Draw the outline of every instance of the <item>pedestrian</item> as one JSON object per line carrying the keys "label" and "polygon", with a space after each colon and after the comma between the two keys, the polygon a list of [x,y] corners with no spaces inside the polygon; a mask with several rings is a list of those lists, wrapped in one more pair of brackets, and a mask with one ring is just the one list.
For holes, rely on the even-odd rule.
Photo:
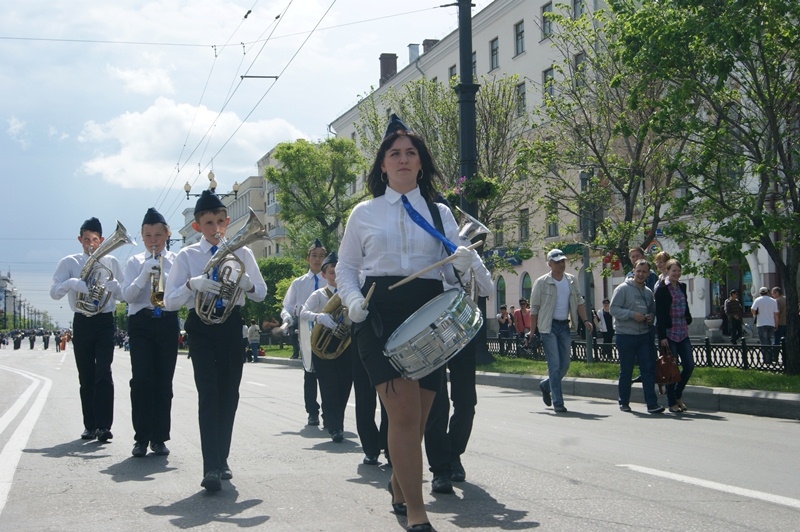
{"label": "pedestrian", "polygon": [[628,278],[614,290],[610,303],[610,311],[614,319],[615,337],[620,363],[618,386],[618,400],[620,411],[631,412],[630,402],[633,366],[638,360],[644,397],[648,413],[655,414],[663,412],[665,408],[659,404],[655,391],[655,353],[653,347],[652,324],[655,318],[655,303],[653,293],[646,285],[646,280],[651,272],[649,263],[644,258],[635,264],[633,278]]}
{"label": "pedestrian", "polygon": [[743,324],[743,318],[744,310],[738,297],[740,292],[736,289],[731,289],[729,293],[729,297],[725,302],[723,306],[723,310],[728,319],[731,344],[735,345],[742,336]]}
{"label": "pedestrian", "polygon": [[[74,314],[72,325],[74,336],[67,335],[67,340],[72,339],[79,380],[84,429],[81,438],[86,440],[95,439],[106,442],[114,437],[111,431],[113,420],[114,386],[111,367],[114,350],[114,328],[113,313],[116,309],[116,301],[121,299],[122,294],[121,283],[125,280],[117,258],[109,254],[96,258],[97,264],[110,271],[113,278],[107,280],[103,286],[89,287],[81,275],[84,266],[105,240],[102,235],[102,224],[93,216],[81,225],[78,239],[83,249],[82,253],[67,256],[60,260],[57,266],[50,292],[52,298],[58,300],[66,295]],[[101,290],[108,296],[97,300],[89,299],[88,295],[93,288],[93,293]]]}
{"label": "pedestrian", "polygon": [[771,364],[777,361],[773,350],[775,329],[779,318],[779,310],[777,301],[769,296],[769,289],[763,285],[759,291],[759,297],[755,299],[751,308],[752,315],[756,318],[759,341],[761,346],[763,359],[765,364]]}
{"label": "pedestrian", "polygon": [[250,350],[250,357],[247,359],[252,362],[258,362],[258,357],[260,345],[260,337],[261,331],[254,318],[250,320],[250,325],[247,330],[247,338]]}
{"label": "pedestrian", "polygon": [[772,288],[771,292],[772,298],[776,301],[778,308],[778,312],[774,341],[774,346],[781,346],[783,339],[786,335],[787,323],[787,304],[786,299],[781,288],[777,286]]}
{"label": "pedestrian", "polygon": [[573,275],[566,272],[566,255],[558,248],[548,251],[547,261],[550,272],[538,278],[534,283],[531,296],[530,325],[532,331],[538,328],[548,368],[548,376],[539,384],[544,403],[558,413],[567,412],[564,402],[561,383],[569,368],[571,348],[570,317],[572,321],[572,328],[576,329],[579,320],[583,322],[589,332],[593,332],[593,326],[587,315],[584,299],[579,289],[577,278]]}
{"label": "pedestrian", "polygon": [[602,333],[603,343],[601,351],[606,360],[611,360],[612,356],[612,346],[615,332],[613,324],[613,317],[610,312],[610,300],[606,298],[602,300],[602,307],[597,313],[598,331]]}
{"label": "pedestrian", "polygon": [[[442,274],[450,285],[458,284],[457,271],[467,283],[470,269],[483,267],[479,256],[462,245],[457,247],[453,242],[460,242],[458,226],[451,211],[445,206],[434,202],[437,193],[435,181],[441,178],[425,142],[393,115],[367,178],[367,187],[373,197],[355,206],[350,215],[341,243],[336,271],[340,294],[354,324],[354,340],[371,381],[388,413],[388,443],[394,469],[389,486],[394,513],[407,515],[407,531],[422,532],[433,530],[429,522],[422,495],[422,454],[421,443],[431,405],[444,377],[444,369],[440,368],[417,380],[403,378],[382,353],[387,340],[400,325],[426,303],[443,292]],[[421,274],[398,290],[390,291],[388,287],[406,277],[421,271],[451,253],[456,255],[451,262],[434,270]],[[367,308],[363,308],[366,294],[374,282],[376,287]]]}
{"label": "pedestrian", "polygon": [[668,348],[680,363],[681,369],[681,377],[679,382],[666,384],[669,412],[684,412],[688,409],[682,399],[682,394],[692,374],[694,367],[692,348],[689,336],[688,327],[692,322],[692,317],[689,309],[686,284],[679,281],[682,273],[681,263],[675,259],[670,259],[666,263],[667,278],[659,282],[654,296],[656,305],[656,324],[660,345]]}
{"label": "pedestrian", "polygon": [[511,347],[512,329],[511,331],[513,319],[512,317],[508,312],[507,307],[504,303],[500,308],[500,312],[496,317],[498,324],[498,334],[500,353],[499,351],[500,356],[505,355],[506,351],[510,351]]}
{"label": "pedestrian", "polygon": [[171,235],[169,227],[163,215],[154,208],[149,208],[144,216],[141,227],[141,235],[145,251],[129,258],[126,264],[122,298],[127,302],[128,316],[128,335],[122,335],[121,341],[125,350],[130,352],[131,371],[132,375],[130,382],[131,416],[134,432],[133,457],[145,457],[149,446],[154,454],[164,456],[171,454],[165,443],[170,440],[173,387],[172,383],[178,354],[179,321],[177,312],[164,310],[164,289],[177,254],[166,249],[166,243]]}
{"label": "pedestrian", "polygon": [[517,339],[517,343],[518,357],[521,348],[527,349],[529,342],[529,335],[532,331],[531,326],[531,321],[530,310],[528,306],[528,301],[524,298],[522,298],[518,301],[520,308],[514,312],[514,322]]}
{"label": "pedestrian", "polygon": [[204,273],[206,266],[215,253],[229,253],[224,245],[220,245],[230,221],[225,206],[213,192],[205,190],[196,203],[192,228],[203,235],[199,242],[182,248],[177,255],[167,280],[164,299],[166,311],[176,311],[185,305],[189,310],[185,323],[185,329],[189,335],[189,345],[198,397],[198,412],[203,468],[201,486],[211,493],[222,488],[221,480],[230,479],[233,475],[228,460],[243,368],[241,331],[244,323],[240,312],[246,297],[256,302],[264,301],[267,289],[252,251],[244,245],[233,252],[244,267],[244,271],[239,271],[236,261],[228,260],[219,265],[220,270],[232,267],[231,278],[239,277],[236,300],[216,299],[220,304],[210,303],[209,315],[199,316],[195,304],[198,293],[203,298],[220,295],[221,284],[215,271]]}
{"label": "pedestrian", "polygon": [[302,358],[304,370],[304,404],[307,415],[307,424],[313,426],[319,425],[319,416],[320,406],[317,400],[317,393],[318,383],[313,367],[313,360],[310,345],[310,334],[313,323],[305,322],[299,315],[303,305],[311,294],[325,284],[320,273],[322,264],[328,252],[317,237],[308,248],[306,260],[310,269],[303,275],[293,280],[284,298],[281,313],[281,317],[285,327],[294,327],[296,333],[292,336],[294,351],[292,358],[297,358],[294,354],[299,353]]}

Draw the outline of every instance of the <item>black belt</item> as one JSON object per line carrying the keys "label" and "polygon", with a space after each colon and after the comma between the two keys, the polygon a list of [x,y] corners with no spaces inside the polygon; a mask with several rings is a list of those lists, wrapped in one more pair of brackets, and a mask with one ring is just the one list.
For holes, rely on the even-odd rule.
{"label": "black belt", "polygon": [[566,325],[570,322],[567,320],[563,320],[553,319],[552,322],[560,325]]}
{"label": "black belt", "polygon": [[134,315],[137,316],[151,318],[155,318],[172,317],[177,315],[177,311],[166,311],[162,309],[157,314],[156,309],[147,308],[143,308]]}

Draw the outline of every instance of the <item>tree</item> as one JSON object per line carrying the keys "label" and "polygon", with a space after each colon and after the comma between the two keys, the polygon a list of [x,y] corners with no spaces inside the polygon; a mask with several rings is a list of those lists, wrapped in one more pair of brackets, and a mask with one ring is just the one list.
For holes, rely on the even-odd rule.
{"label": "tree", "polygon": [[460,176],[458,97],[453,89],[457,81],[455,76],[449,84],[425,78],[415,80],[398,87],[391,86],[379,97],[373,93],[360,102],[360,119],[356,126],[363,149],[374,157],[382,140],[386,125],[384,108],[396,113],[416,133],[424,138],[444,179],[440,189],[453,205],[458,205],[459,196],[464,195],[478,203],[478,219],[490,228],[501,225],[510,213],[515,213],[511,226],[516,220],[516,214],[527,202],[527,198],[532,191],[527,182],[520,180],[516,165],[517,143],[529,126],[528,115],[517,91],[521,81],[517,75],[498,78],[482,76],[476,101],[478,176]]}
{"label": "tree", "polygon": [[363,193],[353,193],[355,183],[364,170],[364,159],[352,140],[333,137],[318,143],[312,143],[305,140],[278,144],[273,154],[280,166],[266,168],[266,179],[277,186],[277,201],[280,206],[280,216],[292,242],[296,243],[300,248],[311,239],[318,237],[328,250],[338,249],[340,229],[353,206],[363,198]]}
{"label": "tree", "polygon": [[[648,247],[661,223],[666,202],[673,192],[672,165],[680,150],[680,141],[661,134],[654,120],[659,109],[652,102],[663,90],[665,82],[656,79],[646,82],[613,54],[614,39],[605,29],[613,20],[613,14],[604,10],[595,10],[575,19],[566,11],[545,13],[554,31],[550,38],[559,58],[541,83],[534,82],[543,96],[543,105],[534,110],[534,128],[520,155],[519,162],[538,191],[536,201],[551,223],[563,222],[565,212],[574,215],[561,234],[581,234],[578,222],[585,208],[593,214],[594,228],[589,235],[596,249],[613,253],[629,267],[628,250],[634,246]],[[582,191],[580,178],[589,177],[588,186]]]}
{"label": "tree", "polygon": [[797,68],[800,57],[800,4],[795,0],[720,0],[712,3],[700,0],[613,0],[619,38],[619,56],[644,81],[667,81],[659,106],[661,128],[668,134],[687,142],[676,170],[685,194],[674,201],[673,214],[683,221],[669,233],[691,250],[701,250],[707,261],[697,266],[704,275],[720,275],[720,269],[760,246],[769,255],[785,288],[788,308],[785,365],[787,373],[800,375],[800,318],[798,314],[798,275],[800,271],[800,208],[798,150],[800,143],[800,73]]}
{"label": "tree", "polygon": [[263,278],[267,285],[268,290],[266,298],[261,302],[255,302],[248,299],[243,309],[243,317],[246,322],[253,318],[259,323],[265,319],[275,318],[280,322],[280,312],[286,289],[282,291],[278,288],[284,280],[293,280],[306,272],[306,265],[297,260],[286,257],[271,257],[273,258],[256,259]]}

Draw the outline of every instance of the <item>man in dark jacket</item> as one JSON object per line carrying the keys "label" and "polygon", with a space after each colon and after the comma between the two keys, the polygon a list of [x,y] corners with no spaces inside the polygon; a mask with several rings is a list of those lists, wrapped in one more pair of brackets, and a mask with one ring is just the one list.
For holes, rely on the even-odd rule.
{"label": "man in dark jacket", "polygon": [[730,340],[732,344],[736,344],[738,340],[742,337],[742,330],[743,308],[738,298],[739,293],[737,289],[732,289],[729,294],[729,299],[724,302],[724,311],[728,319],[730,335]]}

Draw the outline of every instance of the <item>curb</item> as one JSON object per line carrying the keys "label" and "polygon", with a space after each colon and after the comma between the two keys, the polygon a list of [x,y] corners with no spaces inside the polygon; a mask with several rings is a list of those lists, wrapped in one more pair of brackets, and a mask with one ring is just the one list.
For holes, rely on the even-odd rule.
{"label": "curb", "polygon": [[[691,386],[687,386],[684,392],[684,399],[695,409],[707,411],[732,413],[795,420],[800,420],[800,394],[754,390],[745,390]],[[617,401],[617,381],[598,379],[565,377],[562,381],[562,388],[565,395],[596,398]],[[528,391],[538,395],[540,383],[544,377],[536,376],[494,373],[478,371],[476,375],[476,384]],[[263,357],[258,359],[267,363],[302,367],[302,361],[276,357]],[[631,402],[644,404],[641,392],[637,393],[637,385],[633,386]]]}

